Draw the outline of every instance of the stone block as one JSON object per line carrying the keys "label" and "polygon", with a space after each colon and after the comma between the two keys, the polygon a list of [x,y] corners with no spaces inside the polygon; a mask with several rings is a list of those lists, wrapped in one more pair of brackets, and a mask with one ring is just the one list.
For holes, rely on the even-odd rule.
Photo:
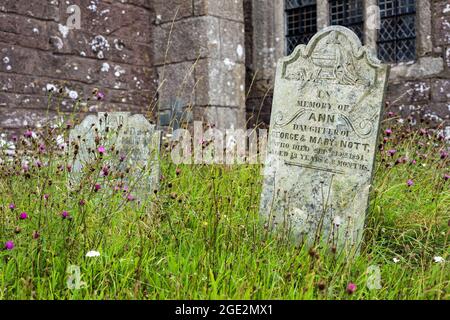
{"label": "stone block", "polygon": [[155,24],[166,23],[171,23],[174,19],[177,20],[184,18],[189,17],[193,15],[193,6],[192,1],[180,0],[152,0],[153,5],[155,17]]}
{"label": "stone block", "polygon": [[188,61],[193,61],[200,58],[209,57],[217,57],[219,54],[220,41],[219,34],[219,20],[211,17],[200,17],[196,18],[178,21],[173,24],[164,24],[154,28],[155,53],[154,60],[154,65],[160,65]]}
{"label": "stone block", "polygon": [[159,96],[159,110],[171,110],[176,107],[183,107],[191,105],[194,103],[195,95],[195,73],[194,69],[196,65],[195,62],[184,62],[158,67],[157,71],[159,78],[160,87]]}
{"label": "stone block", "polygon": [[196,105],[200,105],[204,106],[209,105],[235,107],[239,108],[245,106],[245,65],[228,60],[204,59],[200,61],[195,69],[195,78],[198,83],[197,86],[195,99]]}
{"label": "stone block", "polygon": [[[430,82],[432,83],[432,87],[431,94],[432,101],[446,102],[450,102],[450,79],[437,79]],[[450,109],[446,111],[450,112]]]}
{"label": "stone block", "polygon": [[410,104],[420,102],[429,101],[431,89],[429,80],[424,81],[413,81],[394,83],[390,83],[388,87],[387,97],[386,99],[390,105],[395,105]]}

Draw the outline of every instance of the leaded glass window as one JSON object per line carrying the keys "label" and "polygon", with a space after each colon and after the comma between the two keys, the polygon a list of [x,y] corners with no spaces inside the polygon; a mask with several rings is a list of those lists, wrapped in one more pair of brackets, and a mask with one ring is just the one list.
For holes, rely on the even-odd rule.
{"label": "leaded glass window", "polygon": [[363,30],[364,32],[363,13],[364,6],[362,0],[329,0],[330,24],[333,25],[341,25],[347,27],[353,31],[360,39],[363,43]]}
{"label": "leaded glass window", "polygon": [[395,63],[403,61],[407,61],[414,60],[416,47],[415,40],[416,36],[415,25],[415,0],[379,0],[381,22],[380,29],[378,33],[378,56],[382,61]]}
{"label": "leaded glass window", "polygon": [[286,48],[287,54],[291,53],[298,44],[306,44],[317,31],[317,19],[316,0],[286,0],[285,3],[286,31]]}

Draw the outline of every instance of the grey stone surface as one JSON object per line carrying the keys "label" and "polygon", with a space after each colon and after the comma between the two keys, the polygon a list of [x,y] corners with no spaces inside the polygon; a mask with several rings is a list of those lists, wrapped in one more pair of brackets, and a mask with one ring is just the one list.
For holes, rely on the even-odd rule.
{"label": "grey stone surface", "polygon": [[307,46],[301,45],[291,55],[280,60],[277,67],[268,146],[260,211],[270,229],[282,228],[297,240],[305,240],[312,246],[320,235],[320,240],[342,249],[358,248],[362,236],[374,163],[375,153],[388,73],[388,66],[381,64],[368,48],[363,47],[355,34],[347,28],[332,25],[315,34]]}
{"label": "grey stone surface", "polygon": [[[159,163],[159,153],[161,133],[155,130],[155,125],[150,124],[146,118],[140,114],[131,115],[130,112],[115,112],[111,113],[99,112],[98,115],[89,115],[78,125],[71,130],[69,138],[69,157],[72,168],[70,181],[73,188],[89,175],[89,169],[93,166],[110,166],[110,175],[98,178],[112,189],[117,186],[128,189],[131,194],[139,199],[143,199],[158,188],[160,172]],[[98,151],[98,146],[102,146],[107,150],[101,157]],[[119,176],[123,173],[123,177]],[[111,177],[111,181],[107,182]]]}

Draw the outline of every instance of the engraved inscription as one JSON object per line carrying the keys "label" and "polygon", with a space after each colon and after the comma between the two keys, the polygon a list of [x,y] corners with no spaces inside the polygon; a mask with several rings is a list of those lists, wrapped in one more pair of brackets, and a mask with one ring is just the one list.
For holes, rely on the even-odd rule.
{"label": "engraved inscription", "polygon": [[388,71],[388,67],[380,63],[370,50],[362,46],[359,40],[351,30],[340,26],[333,26],[324,29],[315,35],[307,45],[299,45],[291,55],[280,60],[277,67],[268,149],[266,160],[260,211],[270,229],[281,228],[297,239],[306,241],[311,245],[324,242],[340,248],[358,248],[362,235],[374,162],[376,145]]}

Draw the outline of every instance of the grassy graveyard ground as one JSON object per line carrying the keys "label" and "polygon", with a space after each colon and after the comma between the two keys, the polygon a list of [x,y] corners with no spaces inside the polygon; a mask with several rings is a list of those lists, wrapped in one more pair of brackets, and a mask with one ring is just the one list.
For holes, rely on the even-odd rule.
{"label": "grassy graveyard ground", "polygon": [[[78,190],[71,192],[66,187],[67,170],[65,157],[55,155],[50,146],[56,144],[55,131],[43,140],[34,139],[29,131],[19,139],[21,147],[16,150],[17,156],[23,148],[31,152],[29,164],[3,162],[0,171],[0,299],[296,299],[449,299],[450,276],[448,243],[450,211],[449,157],[444,148],[444,142],[426,131],[397,126],[394,119],[385,123],[386,140],[377,154],[376,170],[367,222],[364,245],[359,256],[354,258],[333,253],[329,248],[299,248],[280,234],[268,233],[259,221],[258,210],[262,176],[260,165],[174,165],[167,156],[162,158],[162,176],[160,190],[140,205],[131,198],[132,190],[112,192],[107,180],[114,176],[114,168],[110,168],[107,176],[101,176],[103,157],[99,159]],[[85,256],[91,250],[99,251],[99,256]],[[376,272],[378,267],[380,272],[379,287]]]}

